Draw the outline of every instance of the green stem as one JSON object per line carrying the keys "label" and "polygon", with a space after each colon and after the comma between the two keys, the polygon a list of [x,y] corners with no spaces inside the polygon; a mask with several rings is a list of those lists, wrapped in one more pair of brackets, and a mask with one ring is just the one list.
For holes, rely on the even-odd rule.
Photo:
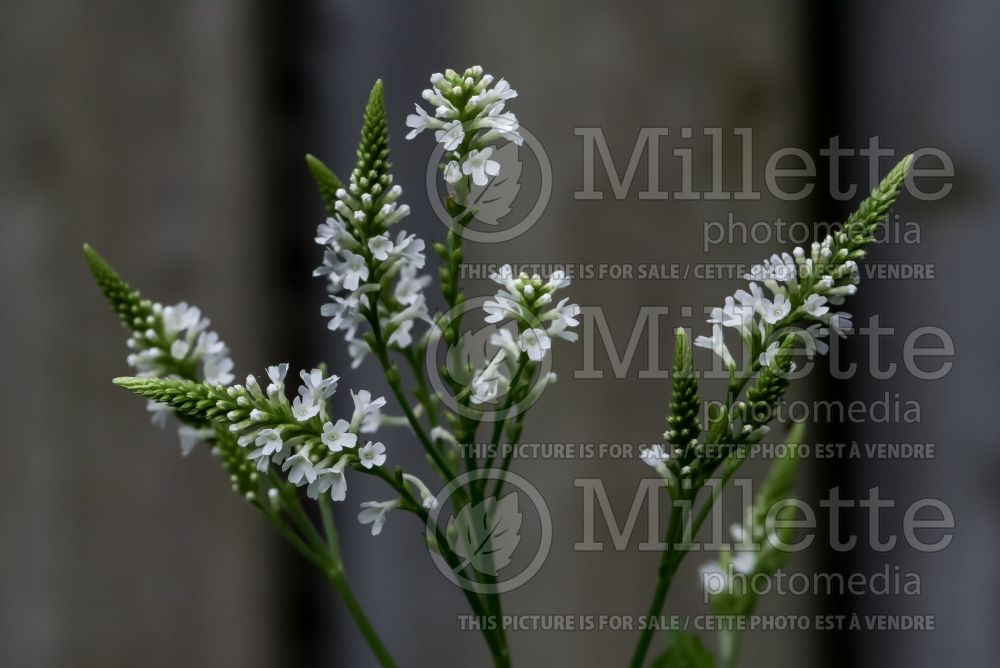
{"label": "green stem", "polygon": [[[376,467],[371,470],[397,492],[406,504],[406,508],[418,516],[425,526],[428,526],[429,512],[413,496],[409,489],[382,467]],[[446,537],[439,527],[434,526],[435,541],[442,556],[450,567],[460,574],[463,567],[462,563],[458,556],[449,548]],[[508,654],[505,645],[505,639],[502,643],[493,631],[489,631],[484,627],[482,633],[496,665],[509,665],[509,657],[506,663],[501,663]],[[464,587],[460,587],[475,615],[484,618],[489,617],[489,612],[483,600],[478,593]]]}
{"label": "green stem", "polygon": [[651,619],[660,615],[674,575],[680,562],[676,552],[677,534],[683,532],[683,519],[681,506],[674,501],[666,536],[666,547],[661,558],[656,588],[647,613],[647,623],[641,633],[629,664],[630,668],[641,668],[644,662],[650,645],[655,624],[649,623]]}
{"label": "green stem", "polygon": [[425,432],[417,417],[410,406],[402,387],[398,371],[389,359],[386,345],[383,339],[380,322],[377,312],[377,305],[380,297],[376,293],[373,305],[368,316],[375,344],[375,354],[381,365],[394,395],[415,434],[441,475],[447,480],[452,480],[455,476]]}
{"label": "green stem", "polygon": [[334,588],[338,592],[359,629],[383,668],[393,668],[397,665],[379,637],[377,632],[372,625],[350,587],[347,583],[340,565],[331,565],[326,571],[327,576]]}
{"label": "green stem", "polygon": [[720,650],[722,665],[723,668],[736,668],[741,647],[742,633],[738,628],[726,628],[720,631]]}

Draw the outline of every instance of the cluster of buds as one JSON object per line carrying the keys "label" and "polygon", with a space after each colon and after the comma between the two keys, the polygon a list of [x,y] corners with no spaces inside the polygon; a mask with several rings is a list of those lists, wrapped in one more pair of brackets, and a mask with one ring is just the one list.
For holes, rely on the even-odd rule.
{"label": "cluster of buds", "polygon": [[518,95],[505,79],[496,80],[479,66],[473,66],[460,74],[453,70],[433,74],[430,79],[432,86],[422,92],[423,99],[435,107],[433,116],[417,103],[416,113],[408,116],[406,122],[411,129],[406,139],[412,139],[426,129],[433,130],[446,155],[442,163],[444,180],[453,185],[468,177],[477,186],[484,186],[500,172],[500,163],[492,159],[494,148],[489,144],[501,138],[520,146],[523,142],[518,121],[512,112],[504,110],[507,101]]}

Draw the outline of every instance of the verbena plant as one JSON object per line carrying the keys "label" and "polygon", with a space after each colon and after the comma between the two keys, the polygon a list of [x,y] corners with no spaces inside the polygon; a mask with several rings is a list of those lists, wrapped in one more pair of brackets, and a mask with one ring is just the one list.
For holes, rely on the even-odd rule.
{"label": "verbena plant", "polygon": [[[518,121],[505,105],[518,94],[507,83],[476,68],[433,75],[424,96],[434,113],[419,107],[407,118],[408,140],[428,129],[441,145],[442,204],[450,217],[449,233],[433,247],[440,260],[437,281],[425,274],[425,241],[396,227],[410,213],[390,172],[388,132],[381,82],[376,82],[365,108],[356,165],[346,184],[316,158],[306,156],[329,216],[316,231],[324,259],[313,275],[325,279],[331,301],[321,308],[331,330],[341,332],[354,369],[371,357],[383,370],[400,416],[386,415],[387,400],[363,389],[351,390],[353,412],[335,416],[328,405],[341,380],[324,366],[300,372],[296,395],[288,398],[288,364],[271,365],[260,380],[252,374],[237,384],[228,348],[195,306],[155,304],[135,291],[89,246],[83,248],[95,279],[128,333],[128,362],[135,372],[114,382],[146,398],[156,425],[175,418],[185,456],[199,443],[209,444],[228,474],[234,490],[262,514],[293,547],[325,573],[382,666],[396,664],[347,582],[331,505],[347,498],[348,472],[380,478],[391,498],[362,503],[358,518],[377,537],[390,513],[409,513],[428,526],[428,546],[471,586],[461,587],[473,613],[487,619],[503,614],[496,576],[508,561],[495,518],[502,513],[501,489],[512,457],[482,457],[462,444],[517,444],[533,399],[555,379],[547,364],[554,338],[574,341],[579,306],[556,295],[571,284],[564,272],[544,277],[513,274],[507,265],[492,277],[501,287],[481,308],[486,322],[496,326],[486,358],[477,363],[465,351],[463,314],[471,310],[459,284],[464,230],[476,216],[482,192],[502,171],[493,151],[499,141],[522,143]],[[699,420],[703,407],[688,336],[677,329],[672,398],[665,443],[643,450],[641,458],[658,472],[673,502],[648,615],[659,616],[678,567],[723,487],[743,461],[748,447],[760,442],[785,390],[795,353],[825,353],[824,336],[850,330],[850,314],[832,310],[856,290],[859,262],[897,194],[911,161],[904,159],[841,228],[807,250],[772,256],[747,275],[751,283],[711,313],[712,337],[698,336],[693,345],[712,349],[730,377],[724,402],[713,404],[704,429]],[[702,578],[729,581],[735,573],[773,573],[784,560],[766,510],[790,492],[796,463],[791,456],[778,460],[736,536],[738,546],[701,570]],[[421,445],[441,487],[471,474],[473,481],[448,496],[457,518],[443,531],[429,521],[439,501],[430,484],[398,466],[389,468],[390,451],[376,436],[382,426],[406,424]],[[694,636],[679,635],[655,662],[664,666],[713,665],[714,658]],[[756,600],[727,586],[712,587],[712,605],[719,614],[749,614]],[[495,667],[512,665],[503,623],[480,625]],[[735,666],[740,637],[728,632],[720,637],[720,661]],[[641,633],[629,665],[642,666],[656,627],[648,625]],[[737,363],[723,338],[732,329],[743,341],[743,362]],[[426,362],[438,340],[449,346],[447,363]],[[444,308],[432,310],[425,292],[435,282]]]}

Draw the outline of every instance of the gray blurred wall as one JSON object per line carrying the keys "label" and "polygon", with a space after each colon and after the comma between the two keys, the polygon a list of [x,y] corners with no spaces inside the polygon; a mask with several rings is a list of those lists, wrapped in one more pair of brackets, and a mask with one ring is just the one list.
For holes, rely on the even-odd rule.
{"label": "gray blurred wall", "polygon": [[[945,205],[908,210],[928,220],[922,252],[942,269],[934,285],[898,282],[865,286],[859,307],[905,324],[933,320],[954,332],[964,363],[944,382],[912,386],[932,409],[912,439],[939,440],[939,461],[827,471],[808,465],[802,487],[811,491],[842,475],[858,489],[888,481],[898,498],[937,495],[955,504],[961,536],[942,557],[914,561],[927,586],[915,609],[948,614],[939,633],[916,636],[854,636],[835,646],[855,665],[970,665],[995,652],[995,580],[986,558],[992,552],[997,462],[986,420],[996,364],[988,353],[991,296],[964,297],[971,278],[986,281],[995,234],[996,74],[989,66],[997,14],[983,2],[950,7],[843,4],[838,36],[816,45],[804,5],[788,2],[693,4],[639,2],[627,8],[597,3],[403,4],[304,1],[270,8],[234,2],[125,6],[50,1],[5,3],[0,10],[0,257],[8,378],[0,393],[7,435],[0,484],[0,666],[275,665],[290,659],[348,666],[372,665],[369,653],[326,587],[233,495],[206,452],[181,460],[173,434],[153,431],[139,402],[111,387],[109,377],[125,372],[123,335],[89,281],[78,247],[87,239],[149,296],[169,303],[187,298],[203,307],[231,347],[241,373],[285,357],[304,364],[322,356],[346,370],[344,356],[317,314],[323,291],[308,275],[319,258],[309,234],[321,214],[300,161],[308,149],[348,173],[364,98],[374,78],[385,78],[397,177],[414,209],[407,228],[438,239],[443,234],[422,191],[428,141],[404,143],[403,121],[431,71],[477,63],[510,80],[522,95],[510,106],[543,143],[554,168],[554,191],[543,221],[509,245],[468,247],[468,262],[640,263],[756,260],[765,248],[729,246],[702,255],[702,221],[734,214],[746,220],[842,215],[775,200],[715,202],[580,200],[582,147],[574,126],[601,126],[620,165],[642,127],[752,127],[757,157],[783,146],[813,145],[818,115],[864,139],[877,132],[898,148],[940,144],[960,163],[961,185]],[[339,515],[347,561],[361,597],[404,665],[483,665],[487,654],[479,636],[458,629],[465,601],[433,568],[414,521],[394,517],[377,540],[355,522],[356,502],[381,495],[380,485],[360,480]],[[611,498],[630,500],[643,465],[613,460],[518,462],[514,469],[540,488],[556,519],[553,553],[533,582],[505,598],[505,613],[643,613],[657,554],[572,551],[580,533],[578,477],[604,477]],[[560,378],[531,415],[524,437],[529,442],[647,442],[658,438],[669,393],[664,381],[636,378],[573,379],[582,351],[563,344],[554,356]],[[669,306],[673,324],[681,305],[715,304],[736,282],[580,281],[571,288],[575,301],[603,307],[621,349],[640,306]],[[621,666],[634,641],[633,634],[516,634],[509,638],[516,663]],[[750,638],[743,665],[815,666],[832,643],[829,637],[781,633]],[[691,558],[679,577],[667,611],[703,612]],[[815,49],[835,49],[841,80],[817,81]],[[810,612],[825,601],[766,600],[763,611]],[[417,446],[398,436],[393,450],[406,465],[422,466]],[[883,387],[853,382],[838,392],[879,397]],[[725,155],[727,180],[738,173],[737,147],[730,140]],[[351,378],[350,386],[380,386],[370,367]],[[859,439],[902,438],[867,428],[846,433]],[[815,109],[816,90],[826,88],[830,108]],[[876,562],[857,554],[847,567],[867,568]],[[679,187],[672,173],[662,175],[665,190]],[[467,293],[486,294],[490,285],[479,281]],[[712,177],[699,166],[702,187]]]}

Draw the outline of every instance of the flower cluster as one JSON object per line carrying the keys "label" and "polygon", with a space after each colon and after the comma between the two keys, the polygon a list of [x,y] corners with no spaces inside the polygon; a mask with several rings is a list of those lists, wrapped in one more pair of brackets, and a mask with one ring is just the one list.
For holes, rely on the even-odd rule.
{"label": "flower cluster", "polygon": [[[912,156],[907,156],[895,167],[843,225],[809,248],[796,247],[791,255],[787,253],[775,254],[753,267],[744,277],[749,283],[749,291],[741,289],[726,299],[723,306],[713,309],[708,320],[713,326],[712,337],[699,336],[694,345],[712,350],[732,372],[736,370],[736,363],[725,342],[723,328],[735,329],[747,345],[750,355],[747,366],[750,370],[771,365],[783,334],[794,327],[810,353],[826,354],[829,346],[822,340],[832,332],[843,337],[853,329],[851,314],[831,309],[844,303],[846,297],[856,294],[861,275],[857,263],[866,256],[865,247],[873,241],[875,229],[884,220],[887,210],[895,200],[912,161]],[[758,282],[769,291],[768,297]]]}
{"label": "flower cluster", "polygon": [[[232,371],[234,366],[227,346],[214,331],[209,330],[210,321],[202,316],[200,309],[183,302],[170,307],[144,298],[130,287],[106,261],[88,246],[84,246],[84,253],[95,279],[129,334],[127,363],[134,368],[138,377],[200,380],[212,384],[229,384],[234,378]],[[198,443],[212,438],[212,430],[185,424],[177,427],[182,453],[186,457]],[[155,425],[165,428],[170,408],[154,402],[147,402],[147,408]]]}
{"label": "flower cluster", "polygon": [[290,403],[284,389],[289,365],[281,364],[266,368],[267,384],[264,388],[252,374],[243,385],[216,386],[188,381],[135,378],[116,381],[156,402],[170,406],[192,420],[217,423],[231,433],[258,473],[274,477],[279,469],[292,485],[307,487],[307,495],[314,500],[327,493],[335,501],[344,500],[347,488],[345,468],[352,464],[364,471],[386,463],[386,449],[382,443],[369,441],[362,445],[359,435],[372,431],[379,421],[379,414],[386,401],[383,397],[374,398],[365,390],[351,393],[355,407],[350,419],[334,419],[328,412],[327,402],[336,390],[339,378],[334,375],[326,376],[320,368],[301,372],[297,396]]}
{"label": "flower cluster", "polygon": [[553,306],[553,293],[570,285],[570,278],[562,271],[554,271],[546,282],[538,275],[530,276],[523,273],[515,277],[509,264],[504,266],[490,278],[501,286],[492,298],[484,303],[485,321],[498,327],[488,342],[497,349],[483,368],[476,371],[472,380],[472,401],[479,404],[494,402],[509,391],[512,378],[523,354],[532,363],[542,362],[549,353],[553,337],[572,341],[578,340],[577,334],[570,330],[578,324],[579,306],[564,298]]}
{"label": "flower cluster", "polygon": [[425,265],[424,241],[402,230],[393,235],[389,229],[409,214],[409,207],[399,202],[402,192],[400,185],[394,185],[389,169],[388,137],[381,84],[376,84],[366,108],[357,164],[346,187],[338,183],[332,185],[328,219],[317,228],[316,242],[324,247],[324,259],[313,275],[327,277],[331,302],[322,307],[323,316],[329,318],[329,328],[334,331],[343,331],[355,369],[371,349],[369,341],[356,335],[358,327],[366,317],[379,317],[387,344],[404,350],[412,344],[414,322],[421,320],[430,322],[423,290],[429,283],[429,277],[417,274]]}
{"label": "flower cluster", "polygon": [[451,69],[432,75],[430,79],[432,86],[422,92],[423,99],[435,107],[433,116],[417,103],[416,113],[407,116],[406,123],[411,129],[406,139],[412,139],[425,130],[433,130],[446,155],[443,165],[445,182],[453,184],[469,177],[476,186],[484,186],[500,172],[500,163],[492,159],[494,149],[489,143],[502,138],[519,145],[523,143],[518,121],[512,112],[504,110],[507,100],[517,97],[517,93],[504,78],[496,81],[493,75],[485,74],[481,66],[474,66],[460,74]]}
{"label": "flower cluster", "polygon": [[[732,296],[727,297],[723,306],[712,309],[708,322],[713,325],[712,337],[698,336],[693,345],[712,350],[728,369],[736,369],[736,363],[725,342],[724,328],[734,329],[757,357],[750,364],[766,368],[771,362],[779,347],[778,335],[792,327],[806,325],[800,333],[811,352],[825,353],[829,347],[823,340],[831,331],[843,337],[852,330],[851,313],[833,311],[830,307],[842,305],[845,297],[856,293],[860,275],[856,261],[865,255],[863,250],[850,251],[841,245],[846,241],[846,232],[833,232],[820,243],[813,243],[809,255],[799,246],[791,254],[773,255],[751,269],[745,277],[749,281],[748,290],[740,289]],[[767,290],[769,296],[756,281],[760,281]]]}
{"label": "flower cluster", "polygon": [[203,317],[199,308],[182,302],[172,306],[164,306],[158,303],[150,303],[148,315],[143,319],[137,318],[133,332],[126,342],[131,352],[126,359],[136,371],[136,375],[142,377],[194,377],[211,384],[227,384],[233,380],[233,364],[228,348],[215,331],[208,330],[211,321]]}
{"label": "flower cluster", "polygon": [[245,385],[229,392],[236,397],[236,407],[227,411],[225,416],[231,432],[238,435],[238,445],[249,450],[248,457],[255,462],[258,472],[267,472],[272,464],[280,466],[290,482],[297,486],[307,485],[307,495],[314,499],[327,492],[335,502],[345,499],[347,486],[344,470],[349,463],[356,462],[368,469],[381,465],[387,460],[383,443],[370,441],[359,447],[359,434],[372,431],[377,424],[380,410],[385,404],[385,398],[373,399],[368,391],[351,392],[355,408],[350,420],[341,419],[333,420],[327,412],[327,402],[336,390],[339,379],[336,375],[325,377],[320,369],[300,372],[301,384],[293,401],[289,404],[284,385],[288,369],[287,363],[267,368],[268,385],[263,390],[254,375],[248,376]]}

